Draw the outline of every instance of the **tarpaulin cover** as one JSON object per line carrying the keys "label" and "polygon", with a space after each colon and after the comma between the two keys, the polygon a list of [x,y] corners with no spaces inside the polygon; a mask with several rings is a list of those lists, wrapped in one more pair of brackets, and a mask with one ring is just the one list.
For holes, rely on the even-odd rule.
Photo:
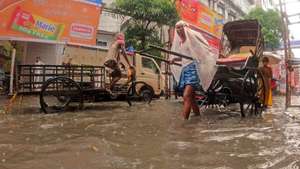
{"label": "tarpaulin cover", "polygon": [[[200,79],[202,88],[206,90],[209,88],[217,69],[216,65],[216,61],[218,57],[218,55],[213,52],[207,41],[203,36],[202,34],[191,29],[187,26],[185,26],[184,29],[186,36],[186,41],[183,43],[181,43],[181,39],[176,31],[175,32],[174,40],[172,46],[172,51],[188,56],[192,57],[196,62],[198,66],[198,75]],[[184,67],[193,62],[193,60],[190,60],[182,58],[182,66],[180,67],[176,66],[172,66],[171,69],[176,81],[178,82],[180,78],[181,72],[183,68]],[[169,58],[173,59],[177,57],[173,55]],[[182,22],[184,21],[179,21]]]}

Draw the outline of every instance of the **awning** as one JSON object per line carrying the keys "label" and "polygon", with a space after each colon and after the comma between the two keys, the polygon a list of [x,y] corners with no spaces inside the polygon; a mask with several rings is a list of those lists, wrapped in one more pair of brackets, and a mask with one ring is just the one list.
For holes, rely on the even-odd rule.
{"label": "awning", "polygon": [[265,52],[264,51],[263,56],[268,58],[269,59],[269,63],[274,65],[275,64],[279,64],[280,63],[282,59],[280,55],[270,52]]}
{"label": "awning", "polygon": [[3,41],[12,41],[29,42],[39,43],[50,44],[66,45],[82,47],[87,48],[103,50],[107,50],[106,48],[99,46],[91,45],[87,45],[78,43],[64,42],[59,41],[45,40],[40,39],[26,38],[9,37],[6,37],[0,36],[0,46],[3,46]]}
{"label": "awning", "polygon": [[47,40],[40,39],[30,38],[13,37],[5,36],[0,36],[0,41],[14,41],[29,42],[43,43],[50,44],[66,44],[66,42],[59,41]]}

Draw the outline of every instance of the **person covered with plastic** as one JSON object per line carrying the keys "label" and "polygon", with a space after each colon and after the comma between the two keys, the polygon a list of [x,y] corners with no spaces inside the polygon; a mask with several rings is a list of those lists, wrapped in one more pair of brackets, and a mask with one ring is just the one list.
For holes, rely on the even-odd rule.
{"label": "person covered with plastic", "polygon": [[195,99],[195,92],[198,88],[202,87],[204,91],[208,90],[216,72],[216,65],[217,55],[213,54],[213,53],[207,41],[200,32],[194,31],[190,27],[187,23],[183,21],[179,21],[175,27],[175,34],[171,50],[184,55],[193,58],[192,60],[179,57],[172,54],[170,58],[172,63],[178,63],[182,65],[181,67],[174,65],[171,66],[171,70],[177,84],[177,91],[182,92],[183,94],[183,110],[181,114],[186,120],[189,119],[190,113],[192,109],[195,115],[200,115],[200,111]]}

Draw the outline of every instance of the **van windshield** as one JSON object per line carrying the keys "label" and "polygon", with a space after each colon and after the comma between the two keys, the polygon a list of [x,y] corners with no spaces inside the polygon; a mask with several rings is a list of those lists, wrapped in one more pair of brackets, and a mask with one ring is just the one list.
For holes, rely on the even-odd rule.
{"label": "van windshield", "polygon": [[157,67],[153,60],[148,58],[142,57],[142,67],[147,69],[151,69],[153,72],[154,73],[158,74],[159,72]]}

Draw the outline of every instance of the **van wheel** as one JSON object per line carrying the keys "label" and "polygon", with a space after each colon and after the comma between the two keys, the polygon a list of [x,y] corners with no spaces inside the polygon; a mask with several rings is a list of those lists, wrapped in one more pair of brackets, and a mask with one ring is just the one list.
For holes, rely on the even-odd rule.
{"label": "van wheel", "polygon": [[150,104],[153,98],[154,94],[153,90],[146,88],[147,89],[143,89],[140,93],[140,96],[142,100],[142,101],[146,102]]}

